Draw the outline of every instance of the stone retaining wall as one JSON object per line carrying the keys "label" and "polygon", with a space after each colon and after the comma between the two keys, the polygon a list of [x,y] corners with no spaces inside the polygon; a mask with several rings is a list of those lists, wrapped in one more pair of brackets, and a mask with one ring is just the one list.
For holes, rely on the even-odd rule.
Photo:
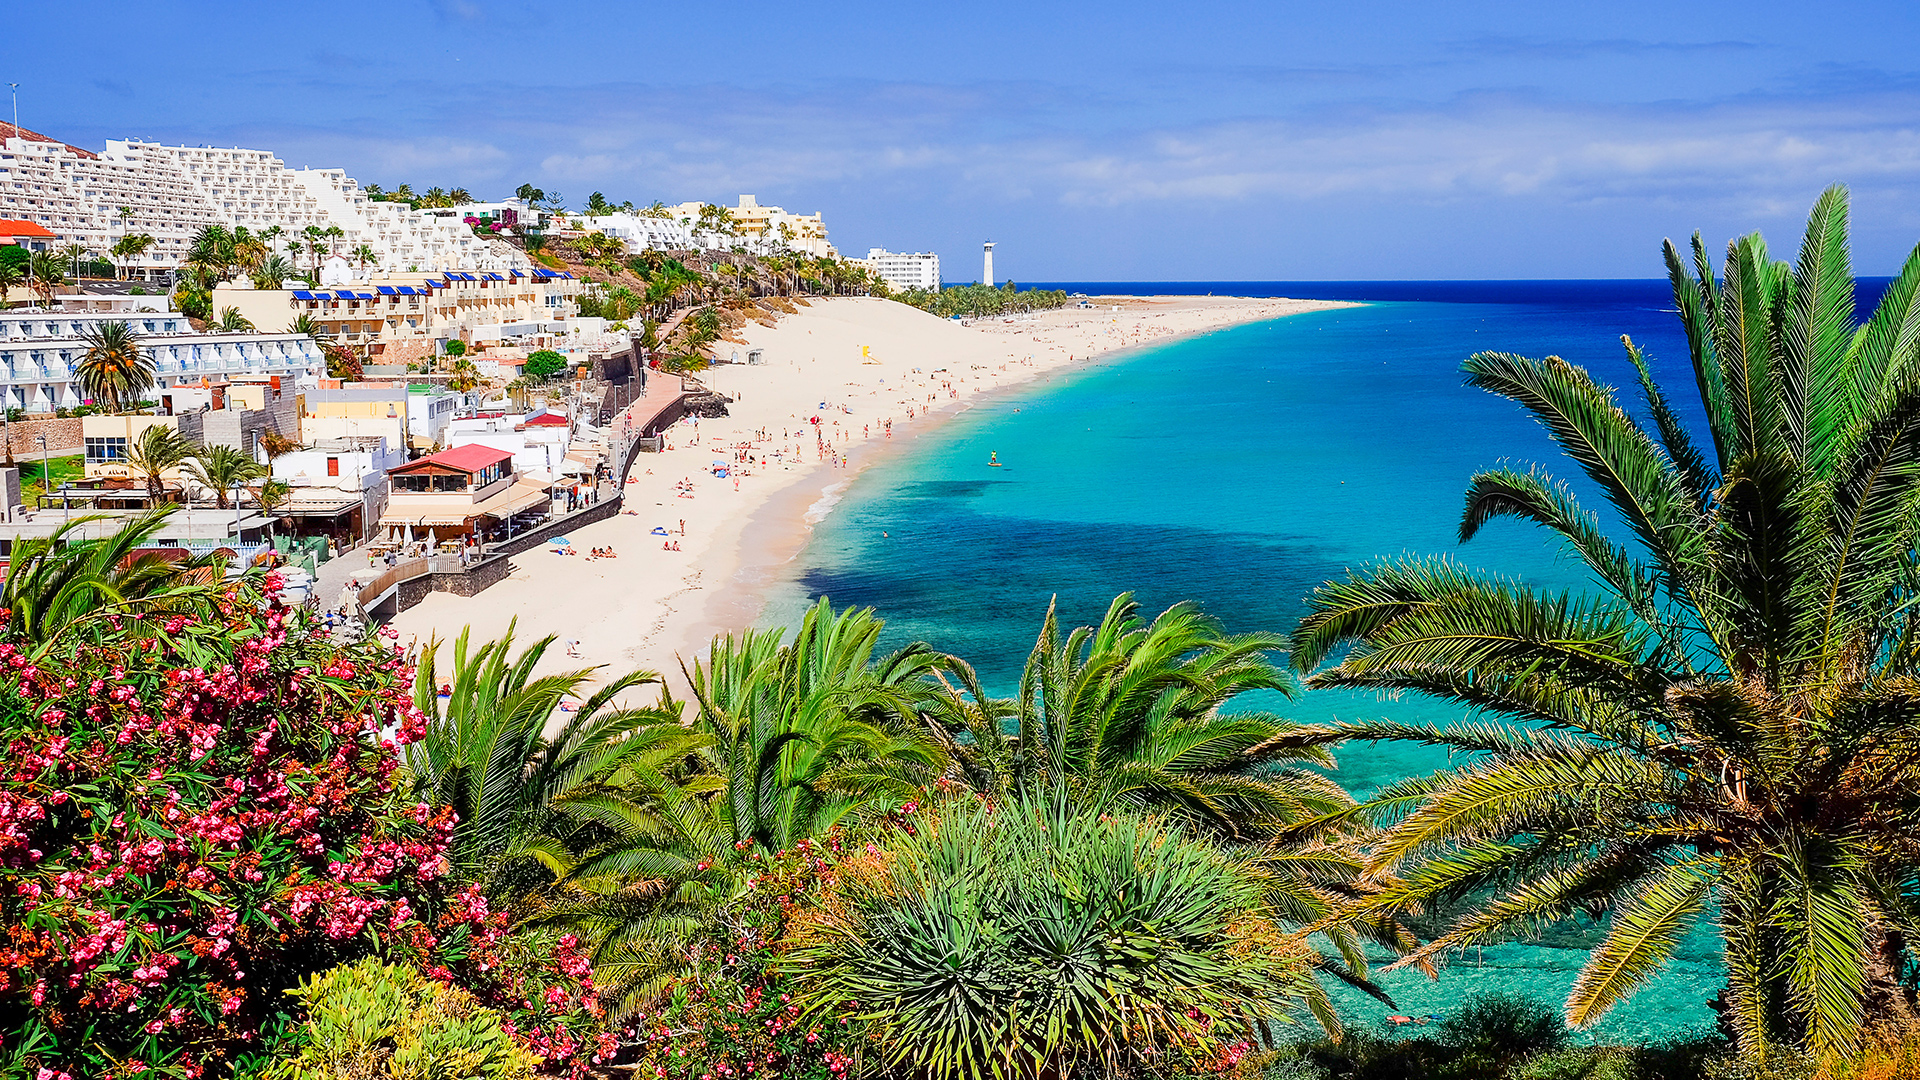
{"label": "stone retaining wall", "polygon": [[554,537],[563,535],[571,529],[617,516],[622,506],[623,496],[617,494],[606,498],[592,506],[546,523],[525,533],[517,535],[510,541],[493,545],[491,550],[503,554],[519,554],[542,545]]}
{"label": "stone retaining wall", "polygon": [[395,600],[397,611],[404,611],[420,603],[431,592],[445,592],[471,597],[504,579],[510,571],[509,561],[505,554],[495,554],[464,569],[460,568],[457,555],[435,556],[435,566],[447,565],[452,569],[439,569],[400,583]]}
{"label": "stone retaining wall", "polygon": [[42,451],[36,437],[45,435],[48,454],[53,456],[68,455],[83,451],[82,419],[76,417],[18,421],[5,425],[10,433],[12,455],[17,459],[26,458],[37,459]]}

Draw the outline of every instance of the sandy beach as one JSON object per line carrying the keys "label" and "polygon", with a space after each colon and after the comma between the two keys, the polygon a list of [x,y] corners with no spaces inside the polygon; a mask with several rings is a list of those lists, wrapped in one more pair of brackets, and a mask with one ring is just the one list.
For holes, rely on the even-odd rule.
{"label": "sandy beach", "polygon": [[[750,322],[740,334],[748,344],[719,343],[720,356],[764,349],[763,365],[722,365],[701,375],[709,387],[735,398],[727,418],[682,421],[668,433],[669,450],[639,456],[624,488],[628,513],[571,531],[575,557],[537,549],[514,557],[510,577],[473,598],[438,592],[393,620],[401,640],[456,637],[469,624],[477,641],[500,636],[516,616],[522,644],[551,633],[561,639],[542,664],[542,672],[605,664],[607,673],[644,669],[664,673],[677,692],[684,692],[679,657],[691,664],[715,634],[748,626],[760,614],[763,591],[802,547],[807,533],[863,464],[994,391],[1128,350],[1246,322],[1351,305],[1334,302],[1203,297],[1100,298],[1096,305],[961,325],[885,299],[823,298],[768,327]],[[612,548],[616,559],[587,559],[591,548]]]}

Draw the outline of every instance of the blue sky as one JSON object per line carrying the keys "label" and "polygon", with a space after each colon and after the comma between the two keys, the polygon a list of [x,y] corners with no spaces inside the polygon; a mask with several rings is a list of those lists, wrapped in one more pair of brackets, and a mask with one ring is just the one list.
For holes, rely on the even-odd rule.
{"label": "blue sky", "polygon": [[1268,279],[1658,276],[1658,241],[1700,229],[1712,244],[1757,227],[1786,247],[1820,187],[1839,180],[1855,190],[1855,250],[1861,273],[1890,273],[1920,237],[1920,5],[1908,3],[1225,3],[1109,1],[1100,5],[495,3],[490,0],[388,0],[382,3],[142,3],[29,4],[8,11],[5,79],[19,82],[21,124],[88,147],[119,137],[269,148],[294,165],[341,166],[366,183],[463,186],[495,198],[527,180],[579,203],[593,190],[640,203],[754,195],[797,212],[824,211],[833,241],[851,255],[873,246],[940,252],[949,281],[978,275],[979,241],[995,239],[998,276],[1023,280]]}

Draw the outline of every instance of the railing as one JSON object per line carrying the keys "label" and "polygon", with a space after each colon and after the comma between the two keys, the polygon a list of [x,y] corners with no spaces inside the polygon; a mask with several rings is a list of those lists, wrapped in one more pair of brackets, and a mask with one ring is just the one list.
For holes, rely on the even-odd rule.
{"label": "railing", "polygon": [[385,594],[403,582],[425,575],[429,572],[430,561],[425,558],[417,558],[398,564],[375,578],[373,582],[359,590],[357,598],[363,609],[372,607]]}

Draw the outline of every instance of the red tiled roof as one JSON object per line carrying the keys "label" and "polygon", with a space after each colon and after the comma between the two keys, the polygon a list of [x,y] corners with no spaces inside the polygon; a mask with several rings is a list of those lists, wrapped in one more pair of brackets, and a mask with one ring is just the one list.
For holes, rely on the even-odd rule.
{"label": "red tiled roof", "polygon": [[30,221],[14,219],[0,219],[0,237],[17,237],[56,238],[56,234],[42,226]]}
{"label": "red tiled roof", "polygon": [[31,129],[26,129],[9,122],[0,121],[0,139],[18,137],[31,142],[53,143],[64,146],[67,150],[79,156],[90,159],[95,159],[99,156],[94,153],[39,133]]}
{"label": "red tiled roof", "polygon": [[389,470],[390,473],[404,473],[423,470],[435,466],[473,473],[504,460],[512,460],[512,452],[477,444],[470,444],[443,451]]}
{"label": "red tiled roof", "polygon": [[525,426],[559,427],[568,425],[568,420],[566,416],[550,413],[545,413],[525,420]]}

